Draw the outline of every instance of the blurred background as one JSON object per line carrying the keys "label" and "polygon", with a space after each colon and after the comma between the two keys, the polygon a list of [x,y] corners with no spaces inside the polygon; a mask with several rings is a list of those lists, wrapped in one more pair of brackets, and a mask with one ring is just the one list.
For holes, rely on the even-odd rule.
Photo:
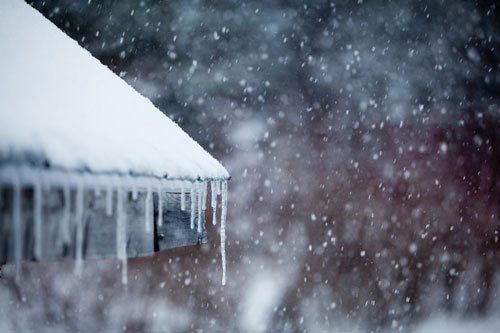
{"label": "blurred background", "polygon": [[162,252],[151,258],[130,260],[129,286],[122,286],[115,261],[89,262],[82,278],[73,277],[71,263],[25,264],[22,285],[14,284],[12,267],[4,267],[0,291],[1,331],[172,332],[389,332],[393,331],[444,332],[497,331],[500,324],[500,16],[496,1],[346,1],[220,0],[146,1],[27,1],[157,106],[226,166],[233,177],[229,185],[228,262],[228,286],[220,286],[219,240],[216,227],[211,227],[208,245]]}

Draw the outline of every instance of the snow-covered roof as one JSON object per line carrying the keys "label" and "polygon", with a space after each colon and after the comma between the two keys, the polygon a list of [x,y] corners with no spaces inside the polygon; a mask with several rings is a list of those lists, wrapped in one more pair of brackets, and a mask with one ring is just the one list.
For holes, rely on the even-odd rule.
{"label": "snow-covered roof", "polygon": [[0,5],[0,164],[21,163],[27,162],[38,165],[47,165],[54,169],[86,171],[96,173],[136,174],[175,179],[228,179],[229,175],[225,168],[179,127],[145,98],[39,13],[21,0],[1,0]]}

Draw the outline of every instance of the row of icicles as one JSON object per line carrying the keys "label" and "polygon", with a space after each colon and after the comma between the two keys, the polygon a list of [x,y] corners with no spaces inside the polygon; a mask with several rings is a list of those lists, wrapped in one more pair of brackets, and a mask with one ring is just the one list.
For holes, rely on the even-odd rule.
{"label": "row of icicles", "polygon": [[[113,190],[117,192],[116,207],[116,250],[117,258],[121,261],[122,283],[127,285],[127,232],[126,213],[124,195],[128,190],[124,190],[124,186],[113,182],[109,182],[106,187],[106,215],[111,216],[113,212]],[[203,231],[203,218],[206,208],[208,189],[208,182],[170,181],[175,183],[176,189],[180,186],[180,209],[186,211],[186,195],[189,194],[191,199],[190,212],[190,226],[192,230],[195,225],[195,216],[198,215],[197,231],[200,235]],[[227,209],[228,192],[227,181],[217,181],[210,181],[211,197],[211,206],[213,213],[213,226],[217,221],[217,197],[221,198],[220,211],[220,240],[222,264],[222,285],[226,284],[226,254],[225,245],[226,237],[225,233]],[[83,240],[84,224],[83,220],[84,208],[84,181],[76,181],[76,198],[75,215],[76,225],[75,274],[81,274],[83,267]],[[13,191],[12,209],[13,223],[14,261],[18,268],[22,259],[21,194],[22,185],[16,176],[12,181]],[[42,253],[43,198],[42,193],[42,185],[39,179],[32,184],[34,192],[34,233],[35,237],[34,254],[37,259],[41,259]],[[160,199],[160,193],[171,192],[172,186],[165,186],[166,182],[162,180],[156,181],[149,178],[146,186],[140,189],[146,191],[145,202],[145,232],[151,232],[152,218],[152,195],[155,191]],[[64,241],[70,243],[70,207],[69,203],[71,189],[69,184],[62,185],[64,199],[63,216],[61,224],[61,232]],[[163,226],[163,213],[162,200],[159,199],[157,225]],[[130,187],[133,200],[137,200],[139,190],[136,182],[132,182]],[[97,186],[94,189],[97,194],[101,192],[101,187]]]}

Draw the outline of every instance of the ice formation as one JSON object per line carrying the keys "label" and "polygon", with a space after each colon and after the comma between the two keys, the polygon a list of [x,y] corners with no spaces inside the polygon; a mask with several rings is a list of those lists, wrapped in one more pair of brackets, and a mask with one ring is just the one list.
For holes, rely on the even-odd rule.
{"label": "ice formation", "polygon": [[126,209],[124,206],[124,195],[121,188],[117,189],[116,229],[116,246],[117,258],[121,261],[122,275],[121,279],[123,284],[127,284],[127,263],[126,224]]}
{"label": "ice formation", "polygon": [[213,225],[216,225],[216,220],[217,196],[216,183],[219,183],[216,181],[212,181],[211,184],[211,206],[213,214],[212,219]]}
{"label": "ice formation", "polygon": [[64,184],[63,189],[63,212],[62,219],[60,227],[60,236],[63,244],[68,245],[70,242],[70,217],[71,213],[70,208],[71,210],[71,196],[70,187],[66,184]]}
{"label": "ice formation", "polygon": [[181,187],[181,210],[184,211],[185,211],[185,191],[184,184],[182,184]]}
{"label": "ice formation", "polygon": [[228,192],[227,182],[223,182],[222,185],[221,211],[220,231],[221,243],[221,248],[222,270],[222,285],[226,285],[226,251],[225,247],[226,237],[225,231],[226,223],[227,210]]}
{"label": "ice formation", "polygon": [[195,211],[195,193],[196,193],[194,184],[191,184],[190,191],[191,210],[190,217],[190,228],[193,229],[194,229]]}
{"label": "ice formation", "polygon": [[197,193],[197,197],[198,203],[197,205],[198,209],[198,213],[197,218],[198,216],[197,225],[197,230],[198,234],[201,234],[202,232],[202,222],[201,224],[202,218],[202,206],[203,194],[202,183],[198,183],[197,188],[198,186]]}
{"label": "ice formation", "polygon": [[14,234],[12,238],[13,238],[14,248],[14,261],[16,265],[16,278],[19,279],[19,273],[20,265],[22,258],[22,246],[23,248],[22,239],[22,231],[21,200],[21,188],[18,177],[16,174],[13,179],[13,203],[12,201],[13,207],[12,206],[13,216],[13,224],[12,229]]}
{"label": "ice formation", "polygon": [[132,187],[132,198],[134,201],[138,199],[138,194],[137,185],[134,179],[132,177],[131,181]]}
{"label": "ice formation", "polygon": [[[197,218],[197,232],[202,233],[204,227],[203,223],[207,205],[209,184],[211,192],[210,203],[215,224],[217,202],[220,197],[220,240],[222,264],[222,284],[226,284],[226,266],[225,235],[228,193],[227,180],[198,181],[192,182],[173,180],[160,180],[145,177],[134,179],[130,177],[113,177],[106,175],[88,175],[69,174],[65,172],[33,169],[26,167],[5,167],[0,169],[0,189],[11,189],[13,194],[12,205],[12,243],[13,249],[11,257],[18,267],[24,257],[22,232],[24,224],[22,194],[24,189],[33,189],[34,239],[34,255],[36,259],[43,259],[44,238],[44,228],[43,209],[44,205],[42,179],[47,188],[62,192],[62,208],[57,237],[56,246],[60,244],[73,245],[75,252],[75,274],[81,274],[83,267],[83,242],[86,210],[90,208],[85,205],[86,193],[96,192],[96,188],[106,190],[105,205],[105,214],[109,213],[115,197],[114,210],[110,212],[116,220],[116,257],[120,261],[122,270],[121,281],[127,284],[127,227],[126,206],[128,198],[128,193],[132,193],[133,200],[134,187],[138,193],[145,193],[145,198],[143,202],[146,230],[152,232],[153,219],[151,211],[153,208],[151,187],[155,187],[159,199],[161,194],[165,192],[180,196],[179,209],[182,209],[186,199],[185,185],[189,182],[189,192],[191,204],[191,216],[190,221],[192,229]],[[159,201],[157,225],[162,225],[162,205]],[[74,212],[72,215],[72,193],[74,193]],[[72,225],[75,233],[73,238],[71,235]]]}
{"label": "ice formation", "polygon": [[84,205],[84,191],[82,183],[78,183],[76,189],[76,211],[75,215],[76,229],[75,260],[75,271],[77,275],[81,274],[83,267],[83,262],[82,264],[83,256],[83,231],[84,227],[83,223]]}
{"label": "ice formation", "polygon": [[36,259],[42,259],[42,242],[43,238],[42,235],[43,203],[42,188],[40,180],[35,180],[34,187],[34,232],[35,236],[34,253]]}
{"label": "ice formation", "polygon": [[145,231],[150,233],[152,224],[151,221],[151,208],[150,210],[151,204],[151,196],[152,198],[151,189],[148,183],[147,189],[144,206],[145,218]]}
{"label": "ice formation", "polygon": [[162,226],[163,224],[163,206],[162,195],[162,191],[160,187],[158,187],[158,217],[157,222],[158,226]]}

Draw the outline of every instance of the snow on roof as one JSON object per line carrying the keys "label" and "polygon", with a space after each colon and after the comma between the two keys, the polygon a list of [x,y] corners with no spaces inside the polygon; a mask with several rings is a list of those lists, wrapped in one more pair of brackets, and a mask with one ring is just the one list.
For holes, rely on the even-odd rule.
{"label": "snow on roof", "polygon": [[55,169],[70,170],[84,170],[97,173],[141,174],[172,179],[228,179],[229,175],[225,168],[179,127],[145,98],[34,9],[21,0],[1,0],[0,8],[0,163],[44,163]]}

